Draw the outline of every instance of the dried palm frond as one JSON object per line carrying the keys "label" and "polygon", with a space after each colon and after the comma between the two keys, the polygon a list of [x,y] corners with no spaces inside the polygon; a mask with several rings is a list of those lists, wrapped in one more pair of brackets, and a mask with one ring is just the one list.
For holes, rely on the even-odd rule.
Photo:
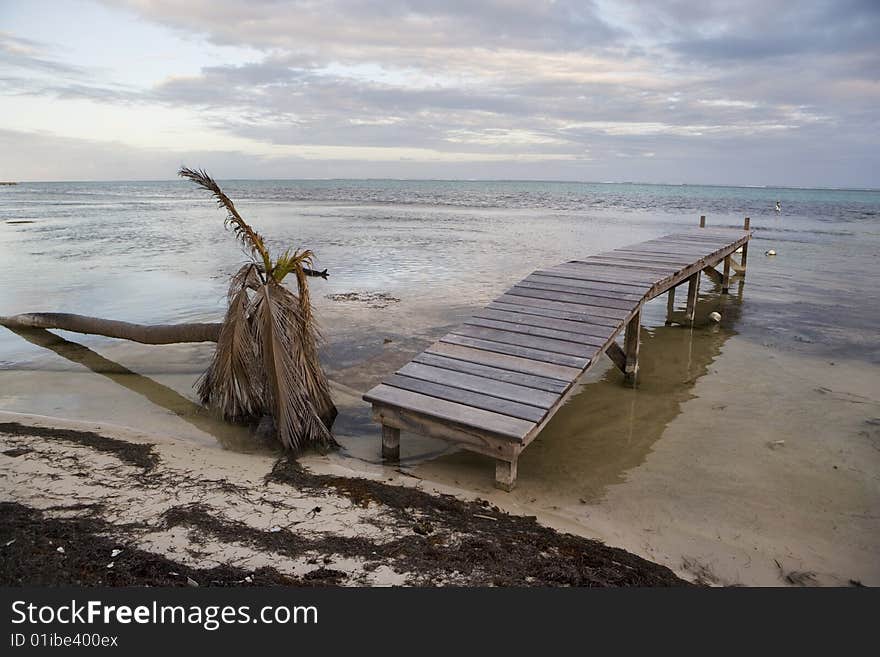
{"label": "dried palm frond", "polygon": [[329,446],[333,441],[329,431],[322,421],[310,395],[310,387],[306,380],[310,375],[293,357],[296,339],[301,331],[297,327],[302,323],[297,297],[280,284],[271,279],[260,288],[255,299],[253,309],[253,323],[255,343],[266,378],[266,401],[273,408],[279,439],[286,448],[298,450],[305,444]]}
{"label": "dried palm frond", "polygon": [[[327,378],[320,364],[318,349],[320,338],[310,299],[307,277],[328,275],[311,269],[314,255],[310,250],[287,251],[273,263],[262,237],[245,222],[214,180],[204,171],[181,168],[180,175],[211,191],[220,206],[227,209],[226,223],[249,250],[253,261],[239,269],[231,279],[228,295],[228,309],[210,367],[197,383],[198,392],[204,403],[219,409],[227,420],[254,419],[268,413],[274,417],[279,440],[288,449],[298,450],[307,445],[326,447],[336,445],[329,428],[336,416]],[[297,283],[296,295],[281,283],[290,273],[294,273]]]}
{"label": "dried palm frond", "polygon": [[216,182],[203,170],[181,167],[178,172],[179,176],[189,179],[206,190],[210,191],[217,201],[218,207],[227,209],[226,225],[231,227],[237,238],[256,260],[262,261],[266,271],[271,270],[271,262],[269,254],[262,236],[249,226],[239,214],[232,201],[222,190]]}
{"label": "dried palm frond", "polygon": [[219,410],[226,420],[239,420],[258,416],[265,407],[263,386],[250,322],[250,312],[251,300],[249,294],[250,270],[254,269],[254,264],[247,264],[233,277],[229,292],[229,303],[213,357],[208,369],[196,383],[196,390],[203,402]]}

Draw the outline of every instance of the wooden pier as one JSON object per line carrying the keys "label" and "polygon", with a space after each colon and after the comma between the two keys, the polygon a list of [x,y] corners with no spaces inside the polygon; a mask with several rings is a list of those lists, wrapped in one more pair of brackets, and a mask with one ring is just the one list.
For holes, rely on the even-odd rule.
{"label": "wooden pier", "polygon": [[[668,292],[668,322],[693,323],[701,274],[705,274],[727,294],[732,276],[745,274],[750,231],[747,217],[742,230],[706,228],[703,216],[699,227],[533,272],[363,396],[372,406],[372,419],[382,425],[382,455],[385,460],[398,460],[401,430],[447,440],[496,460],[495,484],[510,491],[516,482],[518,456],[566,401],[576,382],[605,353],[623,373],[626,384],[634,385],[638,373],[639,331],[643,304]],[[687,282],[687,304],[683,314],[672,313],[676,288]],[[616,341],[623,330],[623,347]],[[739,262],[734,258],[741,247]]]}

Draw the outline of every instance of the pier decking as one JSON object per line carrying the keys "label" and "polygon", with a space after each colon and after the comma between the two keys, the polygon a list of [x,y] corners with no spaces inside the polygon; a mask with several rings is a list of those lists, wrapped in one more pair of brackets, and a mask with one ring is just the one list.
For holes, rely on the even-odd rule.
{"label": "pier decking", "polygon": [[[643,304],[668,291],[670,310],[677,285],[688,282],[687,303],[682,322],[693,322],[701,273],[705,273],[727,293],[731,275],[745,272],[750,231],[748,217],[742,229],[707,229],[701,216],[702,226],[533,272],[363,396],[372,405],[373,420],[382,425],[382,454],[387,461],[399,459],[400,430],[448,440],[496,460],[496,487],[511,491],[516,481],[518,455],[535,438],[572,392],[575,381],[605,354],[622,370],[626,383],[634,384],[638,370],[639,332]],[[734,262],[734,254],[742,247],[740,262]],[[622,348],[615,340],[625,330]]]}

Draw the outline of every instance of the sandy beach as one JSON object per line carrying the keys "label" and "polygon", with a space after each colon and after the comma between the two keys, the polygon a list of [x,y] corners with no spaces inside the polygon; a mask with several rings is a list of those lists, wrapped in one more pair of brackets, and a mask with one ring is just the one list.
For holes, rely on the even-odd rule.
{"label": "sandy beach", "polygon": [[488,500],[455,498],[453,489],[435,486],[395,470],[351,471],[327,459],[315,475],[288,459],[194,448],[170,437],[150,435],[110,425],[92,426],[53,419],[4,413],[0,415],[0,461],[3,474],[3,583],[116,585],[133,584],[196,586],[225,585],[474,586],[649,586],[685,584],[669,570],[616,548],[542,527],[535,518],[506,514]]}

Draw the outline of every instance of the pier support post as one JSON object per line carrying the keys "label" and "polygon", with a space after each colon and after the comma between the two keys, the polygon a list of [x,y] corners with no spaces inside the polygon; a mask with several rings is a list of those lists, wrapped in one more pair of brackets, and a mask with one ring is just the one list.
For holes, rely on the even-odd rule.
{"label": "pier support post", "polygon": [[706,224],[706,217],[703,215],[701,215],[700,218],[700,228],[704,228]]}
{"label": "pier support post", "polygon": [[673,323],[672,319],[674,311],[675,297],[676,287],[669,288],[667,299],[667,316],[665,321],[665,325],[669,326]]}
{"label": "pier support post", "polygon": [[723,274],[722,279],[722,286],[721,290],[722,294],[729,294],[730,279],[731,261],[731,256],[729,255],[724,258]]}
{"label": "pier support post", "polygon": [[496,459],[495,464],[495,487],[508,492],[512,491],[516,484],[517,472],[517,458],[515,457],[511,461]]}
{"label": "pier support post", "polygon": [[388,461],[399,461],[400,451],[400,429],[382,424],[382,459]]}
{"label": "pier support post", "polygon": [[[742,247],[740,272],[744,277],[746,268],[747,261],[747,257],[749,242],[746,242]],[[746,217],[744,220],[744,225],[743,230],[747,232],[750,228],[750,218]]]}
{"label": "pier support post", "polygon": [[624,374],[625,383],[635,387],[638,369],[638,358],[640,342],[640,329],[641,309],[639,309],[627,324],[624,342],[625,363]]}
{"label": "pier support post", "polygon": [[699,287],[700,277],[700,271],[688,278],[688,293],[685,317],[688,322],[693,326],[695,315],[695,311]]}

